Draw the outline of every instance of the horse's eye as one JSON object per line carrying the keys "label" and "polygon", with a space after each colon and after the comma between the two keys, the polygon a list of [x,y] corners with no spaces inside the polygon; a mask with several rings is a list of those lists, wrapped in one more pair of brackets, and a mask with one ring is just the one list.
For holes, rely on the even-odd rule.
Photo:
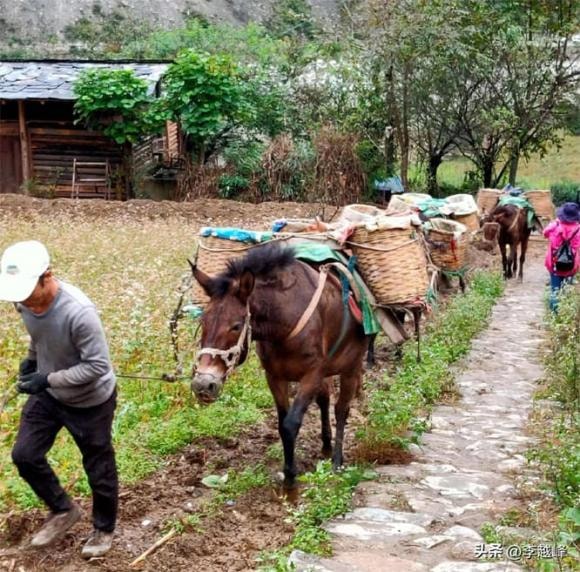
{"label": "horse's eye", "polygon": [[240,332],[242,328],[243,324],[241,322],[232,326],[231,331],[234,332]]}

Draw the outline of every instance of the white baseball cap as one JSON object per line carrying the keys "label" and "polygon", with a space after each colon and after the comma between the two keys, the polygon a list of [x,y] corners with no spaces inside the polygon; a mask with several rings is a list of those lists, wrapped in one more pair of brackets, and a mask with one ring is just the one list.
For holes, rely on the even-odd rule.
{"label": "white baseball cap", "polygon": [[27,299],[32,293],[41,275],[49,268],[50,262],[49,254],[46,248],[42,243],[33,240],[15,243],[5,250],[0,261],[0,300],[15,302],[21,302]]}

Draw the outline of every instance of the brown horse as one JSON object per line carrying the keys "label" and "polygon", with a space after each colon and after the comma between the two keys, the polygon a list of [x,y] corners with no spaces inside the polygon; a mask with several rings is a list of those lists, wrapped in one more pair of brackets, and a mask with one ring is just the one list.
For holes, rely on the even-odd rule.
{"label": "brown horse", "polygon": [[[517,257],[518,247],[520,248],[519,269],[518,279],[523,281],[523,270],[529,238],[531,231],[527,223],[527,216],[525,210],[513,205],[496,206],[488,216],[483,219],[484,239],[491,241],[498,241],[502,259],[504,278],[512,278],[518,271]],[[507,251],[508,244],[510,249],[508,258]]]}
{"label": "brown horse", "polygon": [[[216,400],[228,375],[246,359],[251,340],[255,340],[258,354],[277,408],[279,433],[283,444],[285,485],[293,486],[297,472],[294,455],[296,439],[308,406],[314,399],[320,408],[322,425],[322,451],[325,456],[332,455],[333,467],[338,469],[343,463],[343,438],[351,401],[361,386],[362,363],[367,344],[363,329],[344,306],[340,283],[332,276],[327,276],[295,258],[292,250],[275,245],[267,245],[253,250],[246,256],[229,262],[227,269],[220,277],[211,278],[190,263],[194,276],[210,298],[201,320],[201,348],[191,387],[198,399],[206,404]],[[340,394],[335,406],[336,428],[335,447],[332,451],[329,411],[331,384],[327,377],[340,376]],[[290,407],[288,388],[291,381],[299,382],[297,393]]]}

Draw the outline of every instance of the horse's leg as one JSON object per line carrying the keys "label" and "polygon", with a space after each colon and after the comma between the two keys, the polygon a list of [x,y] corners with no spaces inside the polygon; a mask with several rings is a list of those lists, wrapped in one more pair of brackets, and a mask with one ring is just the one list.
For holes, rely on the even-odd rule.
{"label": "horse's leg", "polygon": [[465,293],[466,285],[465,281],[465,277],[462,275],[460,275],[459,278],[459,282],[460,288],[462,293]]}
{"label": "horse's leg", "polygon": [[519,259],[517,258],[518,248],[519,242],[515,239],[510,250],[510,254],[512,270],[512,277],[515,277],[517,273],[518,267],[517,260]]}
{"label": "horse's leg", "polygon": [[367,362],[367,366],[375,366],[375,347],[376,333],[368,336]]}
{"label": "horse's leg", "polygon": [[501,254],[502,260],[502,265],[503,269],[504,279],[506,279],[510,277],[508,274],[508,264],[506,252],[507,245],[505,242],[499,241],[499,246]]}
{"label": "horse's leg", "polygon": [[290,443],[285,439],[284,422],[286,418],[289,406],[288,389],[288,384],[286,381],[273,377],[266,372],[267,381],[275,402],[278,416],[278,430],[283,446],[285,462],[284,472],[286,476],[286,467],[288,458],[293,459],[293,445],[290,451]]}
{"label": "horse's leg", "polygon": [[284,469],[285,479],[284,483],[286,487],[294,487],[297,472],[295,461],[295,444],[297,436],[303,420],[304,415],[308,407],[321,388],[323,381],[319,370],[313,370],[300,379],[298,391],[289,410],[282,423],[281,434],[284,448],[285,460],[285,464]]}
{"label": "horse's leg", "polygon": [[332,379],[330,378],[325,379],[319,392],[316,398],[316,402],[320,408],[321,418],[321,429],[322,449],[322,453],[325,458],[329,458],[332,453],[332,432],[330,422],[329,410],[330,402],[330,383],[332,383]]}
{"label": "horse's leg", "polygon": [[529,232],[525,231],[521,242],[520,261],[519,273],[518,278],[520,282],[523,282],[523,268],[526,256],[528,244],[529,236]]}
{"label": "horse's leg", "polygon": [[335,406],[336,428],[335,445],[332,461],[334,470],[338,469],[344,464],[343,451],[344,434],[346,423],[350,409],[350,404],[361,382],[361,371],[360,366],[350,371],[340,375],[340,394],[337,402]]}

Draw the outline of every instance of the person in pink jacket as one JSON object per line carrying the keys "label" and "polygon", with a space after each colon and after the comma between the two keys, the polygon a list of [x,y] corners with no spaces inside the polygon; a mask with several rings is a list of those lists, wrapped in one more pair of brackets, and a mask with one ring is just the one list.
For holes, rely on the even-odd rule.
{"label": "person in pink jacket", "polygon": [[[557,210],[557,220],[551,222],[544,230],[544,235],[549,241],[548,247],[545,259],[545,265],[550,275],[551,294],[550,299],[550,310],[557,311],[558,304],[558,295],[563,285],[572,283],[573,278],[580,268],[580,207],[577,203],[567,202]],[[565,242],[570,246],[566,249],[568,254],[571,254],[573,258],[568,269],[557,268],[562,264],[556,264],[558,255],[562,255],[562,246]]]}

